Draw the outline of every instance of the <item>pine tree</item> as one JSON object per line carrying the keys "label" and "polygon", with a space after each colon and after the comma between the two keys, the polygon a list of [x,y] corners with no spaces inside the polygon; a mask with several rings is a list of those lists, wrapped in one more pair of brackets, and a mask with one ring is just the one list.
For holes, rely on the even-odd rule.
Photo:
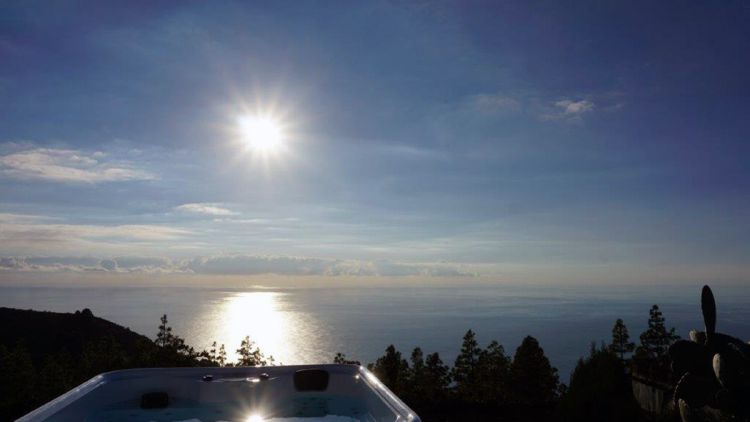
{"label": "pine tree", "polygon": [[635,345],[634,343],[629,341],[630,339],[628,331],[622,319],[617,319],[617,320],[612,330],[612,342],[609,347],[612,352],[619,356],[620,360],[624,360],[625,354],[633,352]]}
{"label": "pine tree", "polygon": [[219,366],[222,367],[227,366],[227,355],[224,344],[221,344],[219,350],[216,360]]}
{"label": "pine tree", "polygon": [[510,381],[512,388],[512,392],[516,402],[523,405],[536,406],[550,404],[556,400],[559,386],[559,379],[556,368],[552,367],[535,337],[526,336],[516,351],[510,369]]}
{"label": "pine tree", "polygon": [[463,343],[459,354],[455,361],[452,373],[452,378],[456,385],[456,390],[459,397],[464,400],[469,401],[477,401],[479,383],[478,374],[479,361],[482,351],[478,344],[475,334],[472,330],[468,330],[463,339]]}
{"label": "pine tree", "polygon": [[478,378],[480,401],[489,404],[495,404],[504,402],[507,396],[510,363],[510,359],[506,355],[503,346],[496,341],[492,341],[485,350],[481,352],[478,363]]}
{"label": "pine tree", "polygon": [[667,330],[665,324],[665,319],[657,304],[653,305],[649,312],[648,329],[640,335],[640,345],[636,353],[641,357],[659,360],[666,359],[669,346],[680,338],[675,333],[675,327]]}
{"label": "pine tree", "polygon": [[428,355],[425,359],[424,376],[424,400],[438,402],[442,400],[446,394],[449,385],[451,381],[450,376],[450,368],[444,364],[437,352]]}
{"label": "pine tree", "polygon": [[412,373],[421,373],[424,369],[424,357],[422,349],[420,347],[416,347],[412,352],[410,359],[412,366]]}
{"label": "pine tree", "polygon": [[389,345],[386,349],[386,354],[376,360],[374,364],[367,365],[368,367],[378,378],[382,382],[396,394],[401,394],[407,383],[408,371],[409,369],[408,364],[399,351],[396,350],[394,345]]}
{"label": "pine tree", "polygon": [[[198,366],[216,366],[221,367],[225,365],[226,351],[225,353],[223,343],[220,350],[217,346],[217,342],[213,341],[211,346],[208,351],[204,350],[197,355],[198,363],[197,361]],[[222,360],[221,353],[225,354]]]}
{"label": "pine tree", "polygon": [[424,356],[421,348],[417,347],[412,351],[410,358],[410,367],[408,379],[408,385],[406,386],[407,398],[410,398],[414,400],[423,400],[425,396],[425,378],[426,374],[425,367]]}
{"label": "pine tree", "polygon": [[165,313],[160,319],[160,323],[155,343],[158,346],[163,348],[171,345],[174,341],[174,337],[172,333],[172,328],[168,324],[168,319]]}
{"label": "pine tree", "polygon": [[610,347],[597,349],[596,345],[592,343],[589,356],[585,359],[580,359],[570,378],[570,386],[562,401],[560,408],[563,421],[628,421],[639,420],[640,409],[635,399],[630,381],[625,371],[625,366],[623,362]]}
{"label": "pine tree", "polygon": [[264,366],[268,365],[270,360],[272,363],[272,358],[266,358],[254,342],[253,343],[250,339],[248,335],[242,340],[240,348],[236,352],[239,356],[237,366]]}
{"label": "pine tree", "polygon": [[162,350],[157,354],[156,363],[161,366],[191,366],[197,364],[196,359],[199,359],[199,354],[195,352],[194,348],[186,344],[184,339],[172,333],[172,327],[169,325],[167,316],[165,313],[160,319],[156,340],[153,342]]}

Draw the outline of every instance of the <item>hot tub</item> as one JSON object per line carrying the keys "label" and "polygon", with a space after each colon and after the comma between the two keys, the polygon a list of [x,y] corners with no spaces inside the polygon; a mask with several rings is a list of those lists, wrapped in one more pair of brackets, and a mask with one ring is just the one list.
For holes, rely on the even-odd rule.
{"label": "hot tub", "polygon": [[34,421],[65,422],[71,421],[134,422],[206,422],[225,421],[256,422],[267,421],[284,422],[419,421],[419,417],[364,367],[353,365],[305,365],[299,366],[220,368],[179,368],[122,370],[99,375],[18,420],[26,422]]}

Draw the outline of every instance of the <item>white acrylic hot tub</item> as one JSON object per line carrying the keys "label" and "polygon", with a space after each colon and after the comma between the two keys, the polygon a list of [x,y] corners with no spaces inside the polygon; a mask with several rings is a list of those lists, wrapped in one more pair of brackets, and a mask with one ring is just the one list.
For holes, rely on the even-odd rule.
{"label": "white acrylic hot tub", "polygon": [[419,417],[367,370],[356,365],[304,365],[292,366],[226,368],[179,368],[122,370],[99,375],[23,417],[19,421],[42,421],[163,422],[167,421],[196,422],[234,421],[245,422],[275,421],[284,422],[418,421]]}

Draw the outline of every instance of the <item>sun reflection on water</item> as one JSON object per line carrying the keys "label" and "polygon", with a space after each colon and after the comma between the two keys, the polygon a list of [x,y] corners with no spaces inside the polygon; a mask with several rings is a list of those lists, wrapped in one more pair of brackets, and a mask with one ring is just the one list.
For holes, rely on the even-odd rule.
{"label": "sun reflection on water", "polygon": [[274,292],[242,292],[225,298],[219,310],[221,316],[218,322],[222,325],[219,329],[220,337],[230,341],[226,348],[231,357],[238,346],[229,346],[233,344],[238,344],[246,336],[256,343],[266,355],[273,354],[277,361],[286,359],[290,356],[288,333],[290,315],[279,308],[279,297],[282,293]]}
{"label": "sun reflection on water", "polygon": [[272,355],[277,364],[314,363],[310,360],[316,360],[313,351],[319,347],[319,329],[311,317],[292,309],[285,292],[260,291],[230,293],[212,307],[210,321],[206,327],[218,344],[225,344],[228,360],[234,362],[237,358],[236,352],[244,336],[249,336],[266,356]]}

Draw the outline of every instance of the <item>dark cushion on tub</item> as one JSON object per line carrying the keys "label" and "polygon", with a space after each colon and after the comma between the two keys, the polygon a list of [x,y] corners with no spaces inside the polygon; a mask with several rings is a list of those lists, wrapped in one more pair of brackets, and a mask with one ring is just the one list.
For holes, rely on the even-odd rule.
{"label": "dark cushion on tub", "polygon": [[294,384],[297,391],[322,391],[326,390],[329,382],[329,374],[326,370],[318,369],[304,369],[294,372]]}
{"label": "dark cushion on tub", "polygon": [[147,409],[151,409],[166,408],[169,403],[169,395],[165,392],[150,392],[142,395],[141,400],[141,408]]}

